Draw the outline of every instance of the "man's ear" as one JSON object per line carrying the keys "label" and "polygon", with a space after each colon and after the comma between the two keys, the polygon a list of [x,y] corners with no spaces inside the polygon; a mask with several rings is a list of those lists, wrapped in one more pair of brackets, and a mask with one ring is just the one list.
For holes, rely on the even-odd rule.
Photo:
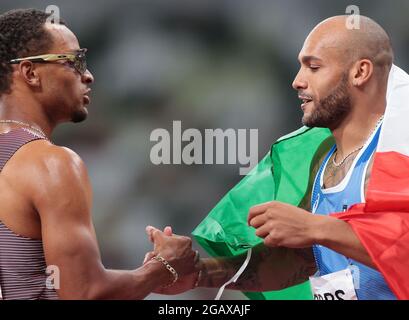
{"label": "man's ear", "polygon": [[32,62],[28,61],[22,61],[18,66],[18,67],[20,74],[26,83],[30,86],[36,87],[40,87],[41,84],[40,77],[37,70],[36,70],[35,66]]}
{"label": "man's ear", "polygon": [[370,80],[373,75],[374,69],[373,63],[368,59],[362,59],[355,63],[352,69],[352,82],[353,86],[358,87],[364,85]]}

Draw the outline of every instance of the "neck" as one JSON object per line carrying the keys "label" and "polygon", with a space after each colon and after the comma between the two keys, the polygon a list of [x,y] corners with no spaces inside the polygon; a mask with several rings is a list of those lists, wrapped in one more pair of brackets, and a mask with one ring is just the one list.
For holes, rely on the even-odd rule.
{"label": "neck", "polygon": [[382,116],[384,115],[386,107],[386,102],[380,103],[365,104],[366,106],[370,106],[370,108],[362,106],[355,105],[352,112],[347,117],[336,129],[332,130],[332,133],[335,139],[338,152],[340,158],[343,158],[350,153],[360,147],[363,146],[373,132]]}
{"label": "neck", "polygon": [[[28,99],[26,98],[22,99],[15,95],[3,95],[0,99],[0,120],[13,120],[25,123],[34,127],[36,127],[43,131],[46,135],[49,139],[55,127],[55,125],[47,116],[42,107],[38,102],[33,99]],[[7,126],[12,126],[12,124],[8,124]]]}

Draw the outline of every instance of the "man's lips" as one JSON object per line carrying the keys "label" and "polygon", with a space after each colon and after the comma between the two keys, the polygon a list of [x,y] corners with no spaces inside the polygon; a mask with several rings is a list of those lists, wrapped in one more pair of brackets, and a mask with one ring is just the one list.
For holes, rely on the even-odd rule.
{"label": "man's lips", "polygon": [[89,105],[91,101],[91,98],[89,96],[85,95],[83,97],[83,101],[84,105]]}
{"label": "man's lips", "polygon": [[301,108],[304,110],[307,105],[314,100],[309,96],[301,95],[300,94],[299,99],[302,100]]}
{"label": "man's lips", "polygon": [[83,97],[83,101],[84,105],[89,105],[91,101],[91,99],[89,95],[89,94],[91,91],[91,89],[90,89],[86,91]]}

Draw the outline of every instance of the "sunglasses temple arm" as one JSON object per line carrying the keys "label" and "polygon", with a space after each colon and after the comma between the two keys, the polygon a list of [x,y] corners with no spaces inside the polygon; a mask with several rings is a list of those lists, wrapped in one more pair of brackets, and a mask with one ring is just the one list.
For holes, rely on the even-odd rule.
{"label": "sunglasses temple arm", "polygon": [[47,61],[42,58],[34,58],[32,59],[16,59],[10,60],[9,64],[19,64],[20,62],[27,61],[39,63],[46,63]]}

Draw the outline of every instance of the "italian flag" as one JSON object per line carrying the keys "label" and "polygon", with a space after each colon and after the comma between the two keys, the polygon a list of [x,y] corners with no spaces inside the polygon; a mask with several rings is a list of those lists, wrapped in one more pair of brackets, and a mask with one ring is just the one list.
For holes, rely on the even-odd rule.
{"label": "italian flag", "polygon": [[[357,204],[344,213],[334,213],[333,216],[349,223],[368,252],[378,269],[383,275],[390,288],[399,299],[409,299],[409,124],[409,75],[394,65],[389,76],[387,99],[387,107],[366,196],[366,203]],[[293,133],[278,140],[272,147],[270,151],[252,172],[231,189],[192,233],[199,244],[212,256],[234,256],[246,252],[248,248],[262,243],[262,239],[255,236],[255,230],[247,225],[247,218],[249,210],[252,206],[274,200],[309,209],[310,195],[315,175],[312,169],[316,163],[336,143],[328,129],[304,127]],[[251,299],[312,299],[309,282],[277,292],[244,293]]]}

